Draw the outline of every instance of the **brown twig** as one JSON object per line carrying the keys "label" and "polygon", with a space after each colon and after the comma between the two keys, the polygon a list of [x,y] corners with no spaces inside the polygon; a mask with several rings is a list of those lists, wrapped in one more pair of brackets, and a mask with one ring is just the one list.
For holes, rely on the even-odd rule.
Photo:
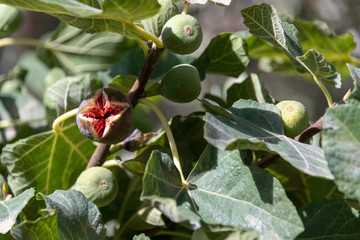
{"label": "brown twig", "polygon": [[[148,81],[150,76],[162,54],[165,49],[163,48],[158,48],[155,44],[154,47],[149,50],[145,58],[143,66],[139,75],[137,79],[128,94],[131,103],[133,108],[135,107],[137,103],[139,98],[145,97],[145,87]],[[86,168],[87,169],[94,166],[101,166],[106,160],[109,154],[110,145],[98,144]]]}
{"label": "brown twig", "polygon": [[[293,139],[300,142],[305,142],[316,134],[322,131],[323,127],[323,123],[325,118],[325,113],[324,115],[320,117],[317,121],[302,132],[297,136]],[[278,154],[269,154],[254,164],[259,167],[264,168],[274,161],[280,157]],[[332,107],[335,107],[341,104],[345,104],[347,102],[343,100],[342,101],[333,103]]]}
{"label": "brown twig", "polygon": [[137,79],[129,92],[128,96],[133,107],[135,107],[139,98],[141,98],[145,97],[145,88],[149,78],[160,57],[165,49],[166,48],[157,48],[155,44],[155,47],[151,48],[148,53],[144,61],[144,63],[140,73]]}

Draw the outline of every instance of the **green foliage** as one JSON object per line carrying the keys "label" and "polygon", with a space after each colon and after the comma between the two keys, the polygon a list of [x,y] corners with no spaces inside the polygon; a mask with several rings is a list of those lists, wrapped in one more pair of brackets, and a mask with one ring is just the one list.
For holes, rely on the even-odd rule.
{"label": "green foliage", "polygon": [[[275,7],[264,3],[243,9],[241,13],[248,31],[221,33],[210,37],[208,46],[198,49],[200,40],[185,47],[166,41],[163,27],[174,15],[194,19],[188,8],[213,2],[215,9],[229,5],[231,0],[191,0],[186,2],[163,0],[105,0],[101,1],[67,0],[52,1],[44,0],[0,0],[1,6],[13,10],[0,15],[0,27],[20,20],[16,7],[48,14],[59,19],[60,23],[55,30],[38,39],[0,38],[0,47],[16,44],[37,47],[21,54],[15,67],[0,77],[0,239],[133,239],[137,240],[158,239],[228,240],[337,239],[359,239],[360,164],[359,159],[360,77],[359,60],[351,54],[356,45],[352,34],[338,35],[323,22],[301,20],[285,14],[279,15]],[[138,128],[131,149],[134,153],[126,152],[126,141],[111,145],[98,144],[84,137],[76,125],[75,115],[80,104],[92,91],[109,87],[122,91],[134,109],[134,128]],[[318,114],[325,115],[304,132],[289,135],[283,122],[276,98],[266,87],[267,75],[257,74],[249,59],[258,60],[258,67],[271,73],[280,72],[313,80],[325,96],[329,107]],[[89,172],[82,184],[96,182],[99,176],[91,171],[100,167],[106,171],[117,188],[105,202],[97,202],[83,189],[77,192],[76,180]],[[340,102],[334,102],[330,93],[337,91],[348,75],[352,77],[354,87]],[[175,102],[169,109],[160,109],[165,98]],[[181,116],[173,106],[181,106],[188,116]],[[213,80],[209,74],[221,75],[227,80]],[[200,51],[193,55],[179,55],[190,52],[184,47]],[[210,91],[209,84],[217,85],[219,92]],[[101,195],[99,188],[90,188],[92,194]],[[15,31],[17,26],[10,25],[7,35]],[[196,21],[196,29],[207,30]],[[3,61],[8,57],[5,51],[0,53]],[[183,14],[179,15],[178,6],[183,6]]]}
{"label": "green foliage", "polygon": [[0,4],[0,14],[2,17],[0,20],[0,36],[2,37],[10,34],[17,30],[22,24],[23,22],[23,16],[22,12],[18,9],[4,4]]}

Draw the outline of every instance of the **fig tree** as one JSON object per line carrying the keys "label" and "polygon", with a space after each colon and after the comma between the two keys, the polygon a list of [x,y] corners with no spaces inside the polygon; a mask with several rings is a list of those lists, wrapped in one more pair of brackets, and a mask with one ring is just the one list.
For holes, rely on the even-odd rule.
{"label": "fig tree", "polygon": [[91,167],[81,173],[77,179],[75,186],[75,189],[82,192],[87,198],[93,202],[99,207],[105,206],[112,202],[115,198],[117,194],[118,190],[118,184],[115,175],[109,170],[105,168],[101,167]]}
{"label": "fig tree", "polygon": [[158,1],[161,6],[161,7],[158,14],[154,15],[154,16],[141,21],[146,31],[147,31],[153,34],[158,37],[159,37],[163,28],[163,27],[168,20],[179,13],[177,6],[173,1],[169,0],[158,0]]}
{"label": "fig tree", "polygon": [[285,131],[285,135],[291,138],[293,138],[298,135],[309,126],[308,113],[304,105],[301,103],[297,101],[290,100],[286,100],[280,102],[276,105],[279,109],[281,113],[281,117],[283,122]]}
{"label": "fig tree", "polygon": [[202,30],[200,25],[196,18],[192,16],[185,14],[178,14],[169,19],[164,26],[161,35],[164,46],[170,51],[177,54],[188,54],[193,52],[198,49],[202,41]]}
{"label": "fig tree", "polygon": [[127,96],[120,91],[112,88],[103,88],[92,92],[82,101],[79,107],[76,119],[77,124],[81,132],[90,139],[105,144],[114,144],[120,142],[128,136],[131,130],[133,119],[133,111],[132,106]]}
{"label": "fig tree", "polygon": [[187,64],[181,64],[174,67],[166,73],[160,83],[160,94],[171,101],[180,103],[184,103],[192,101],[197,98],[200,93],[201,89],[201,82],[198,71],[194,66]]}

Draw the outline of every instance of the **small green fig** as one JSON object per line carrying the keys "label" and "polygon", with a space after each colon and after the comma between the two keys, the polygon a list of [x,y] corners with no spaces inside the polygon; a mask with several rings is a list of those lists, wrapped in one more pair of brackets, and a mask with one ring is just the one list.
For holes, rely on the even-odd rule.
{"label": "small green fig", "polygon": [[0,4],[0,17],[1,15],[0,22],[0,37],[2,37],[10,34],[17,30],[22,24],[23,22],[23,15],[21,11],[18,8],[10,6],[4,4]]}
{"label": "small green fig", "polygon": [[163,78],[160,83],[160,94],[169,100],[179,103],[184,103],[192,101],[198,97],[200,93],[201,89],[201,82],[198,71],[194,66],[187,64],[181,64],[174,67],[167,72]]}
{"label": "small green fig", "polygon": [[164,46],[170,51],[177,54],[189,54],[193,52],[198,49],[202,41],[202,37],[203,37],[201,25],[199,23],[196,18],[186,14],[178,14],[169,19],[164,26],[161,35]]}
{"label": "small green fig", "polygon": [[99,207],[106,206],[114,200],[117,195],[118,189],[118,183],[114,174],[109,170],[105,168],[101,167],[91,167],[82,172],[77,179],[75,186],[75,189],[82,192],[85,196]]}
{"label": "small green fig", "polygon": [[105,144],[115,144],[120,142],[128,136],[131,130],[133,119],[133,111],[132,106],[127,96],[119,90],[111,88],[101,88],[89,94],[80,104],[76,118],[77,125],[82,133],[83,134],[90,139]]}
{"label": "small green fig", "polygon": [[153,34],[158,37],[159,37],[163,28],[163,27],[168,20],[179,13],[177,6],[173,1],[169,0],[158,0],[158,1],[161,6],[161,7],[158,14],[154,15],[154,16],[141,21],[143,25],[145,30]]}
{"label": "small green fig", "polygon": [[291,138],[293,138],[298,135],[309,126],[308,113],[304,105],[301,103],[297,101],[289,100],[285,100],[287,101],[282,101],[275,105],[279,108],[279,109],[281,113],[281,117],[284,125],[285,131],[285,135]]}

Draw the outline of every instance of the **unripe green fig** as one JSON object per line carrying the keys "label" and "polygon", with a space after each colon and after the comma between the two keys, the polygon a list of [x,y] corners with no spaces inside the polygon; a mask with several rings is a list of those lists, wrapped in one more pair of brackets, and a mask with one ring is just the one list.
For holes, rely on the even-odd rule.
{"label": "unripe green fig", "polygon": [[293,138],[298,135],[309,126],[308,112],[303,104],[297,101],[290,100],[286,100],[280,102],[276,105],[279,109],[281,113],[281,117],[283,122],[285,131],[285,135],[291,138]]}
{"label": "unripe green fig", "polygon": [[158,1],[161,6],[161,7],[158,14],[154,15],[154,16],[141,21],[143,25],[145,30],[153,34],[158,37],[159,37],[163,28],[163,27],[168,20],[179,13],[177,6],[173,1],[169,0],[158,0]]}
{"label": "unripe green fig", "polygon": [[187,64],[181,64],[174,67],[167,72],[163,78],[160,83],[160,94],[169,100],[179,103],[184,103],[192,101],[198,97],[200,93],[201,89],[201,82],[198,71],[194,66]]}
{"label": "unripe green fig", "polygon": [[101,88],[89,94],[80,104],[76,118],[77,125],[82,133],[91,140],[110,145],[118,143],[125,139],[130,133],[133,120],[133,111],[131,103],[126,95],[117,89],[109,88]]}
{"label": "unripe green fig", "polygon": [[164,26],[161,35],[164,46],[170,51],[177,54],[188,54],[193,52],[198,49],[202,41],[203,36],[201,27],[197,19],[189,15],[185,14],[178,14],[169,19]]}
{"label": "unripe green fig", "polygon": [[1,15],[0,22],[0,37],[2,37],[10,34],[17,30],[22,24],[23,22],[23,15],[21,11],[18,8],[10,6],[4,4],[0,4],[0,17]]}
{"label": "unripe green fig", "polygon": [[82,172],[77,179],[75,186],[75,189],[82,192],[85,196],[99,207],[106,206],[114,200],[117,195],[118,189],[118,184],[115,175],[109,170],[105,168],[101,167],[91,167]]}

